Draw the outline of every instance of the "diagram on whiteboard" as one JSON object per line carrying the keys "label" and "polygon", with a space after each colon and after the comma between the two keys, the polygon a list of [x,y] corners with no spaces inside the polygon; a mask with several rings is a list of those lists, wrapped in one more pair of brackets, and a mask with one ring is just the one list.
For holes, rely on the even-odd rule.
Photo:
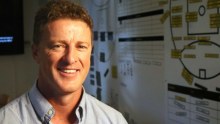
{"label": "diagram on whiteboard", "polygon": [[170,0],[165,7],[166,11],[161,19],[163,21],[167,16],[167,20],[165,24],[166,28],[165,35],[165,78],[168,88],[168,124],[220,124],[220,81],[219,83],[220,75],[220,34],[219,30],[220,24],[220,15],[219,10],[220,4],[220,0],[188,0],[184,1]]}

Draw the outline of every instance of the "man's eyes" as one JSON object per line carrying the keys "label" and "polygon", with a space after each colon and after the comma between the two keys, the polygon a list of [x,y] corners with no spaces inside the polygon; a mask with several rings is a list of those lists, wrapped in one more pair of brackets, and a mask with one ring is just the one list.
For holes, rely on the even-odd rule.
{"label": "man's eyes", "polygon": [[[53,50],[57,50],[66,49],[70,48],[70,46],[63,44],[52,44],[48,46],[50,47],[49,48]],[[89,48],[90,47],[86,44],[76,44],[74,47],[76,48],[71,47],[71,48],[80,50],[84,50]]]}
{"label": "man's eyes", "polygon": [[83,49],[87,49],[89,47],[85,45],[79,45],[79,48]]}
{"label": "man's eyes", "polygon": [[52,47],[57,48],[64,47],[64,45],[55,45]]}
{"label": "man's eyes", "polygon": [[53,44],[49,47],[54,50],[55,50],[63,48],[67,47],[66,46],[61,44]]}

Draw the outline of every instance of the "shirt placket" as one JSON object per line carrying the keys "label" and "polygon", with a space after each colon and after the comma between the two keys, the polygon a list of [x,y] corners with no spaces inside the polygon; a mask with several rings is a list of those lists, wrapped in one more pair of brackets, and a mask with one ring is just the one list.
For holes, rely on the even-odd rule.
{"label": "shirt placket", "polygon": [[54,115],[55,113],[54,109],[50,108],[52,109],[49,109],[47,113],[45,114],[44,119],[44,124],[51,124],[50,121]]}
{"label": "shirt placket", "polygon": [[76,114],[78,121],[79,122],[75,124],[82,124],[83,112],[83,111],[82,107],[79,106],[76,110]]}

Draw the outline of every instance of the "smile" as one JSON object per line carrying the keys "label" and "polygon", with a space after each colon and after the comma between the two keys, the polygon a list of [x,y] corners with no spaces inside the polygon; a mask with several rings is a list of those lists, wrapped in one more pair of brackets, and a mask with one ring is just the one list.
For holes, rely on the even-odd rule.
{"label": "smile", "polygon": [[67,73],[74,73],[78,71],[79,70],[73,69],[64,69],[66,70],[61,70],[62,72]]}

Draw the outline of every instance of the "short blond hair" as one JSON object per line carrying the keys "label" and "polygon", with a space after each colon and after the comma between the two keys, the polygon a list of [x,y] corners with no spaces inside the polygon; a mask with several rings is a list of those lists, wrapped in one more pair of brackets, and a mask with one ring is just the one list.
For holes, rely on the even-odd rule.
{"label": "short blond hair", "polygon": [[68,0],[50,0],[47,4],[38,10],[35,16],[34,25],[33,40],[34,44],[39,44],[41,36],[42,31],[42,27],[49,23],[59,19],[66,18],[72,19],[75,20],[79,20],[84,22],[88,25],[91,30],[91,34],[94,34],[92,33],[93,27],[93,23],[91,18],[85,8],[75,3]]}

